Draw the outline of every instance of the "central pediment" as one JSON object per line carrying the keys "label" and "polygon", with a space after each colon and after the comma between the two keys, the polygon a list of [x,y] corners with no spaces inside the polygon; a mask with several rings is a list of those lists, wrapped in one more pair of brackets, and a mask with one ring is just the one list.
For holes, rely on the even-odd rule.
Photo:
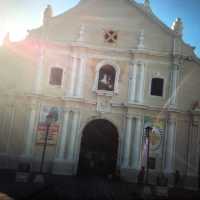
{"label": "central pediment", "polygon": [[133,7],[133,2],[128,0],[83,0],[79,2],[79,4],[74,8],[76,9],[72,9],[71,12],[76,12],[80,14],[93,16],[104,17],[125,17],[129,17],[131,16],[131,12],[133,12],[134,6]]}
{"label": "central pediment", "polygon": [[[172,38],[174,34],[172,30],[161,22],[153,13],[147,3],[148,1],[144,1],[144,4],[140,4],[132,0],[81,0],[76,6],[65,12],[57,16],[47,16],[47,20],[48,24],[45,24],[39,28],[32,31],[30,33],[33,37],[44,36],[44,32],[48,39],[54,42],[69,44],[76,42],[81,42],[88,45],[101,46],[107,45],[105,42],[105,32],[111,31],[117,33],[118,37],[116,42],[113,46],[121,49],[132,49],[137,48],[139,41],[143,37],[145,48],[154,49],[165,52],[171,50]],[[162,41],[159,43],[155,42],[158,40]],[[154,38],[156,34],[158,37]]]}

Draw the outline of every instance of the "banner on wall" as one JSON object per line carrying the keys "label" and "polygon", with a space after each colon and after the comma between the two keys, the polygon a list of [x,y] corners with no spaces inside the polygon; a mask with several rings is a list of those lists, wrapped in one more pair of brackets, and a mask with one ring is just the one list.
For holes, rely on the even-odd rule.
{"label": "banner on wall", "polygon": [[151,124],[152,128],[153,128],[150,134],[150,150],[153,151],[157,151],[161,150],[163,140],[164,136],[165,126],[165,120],[157,118],[154,118],[149,116],[145,116],[144,119],[144,127],[145,127],[149,124]]}
{"label": "banner on wall", "polygon": [[[59,125],[57,124],[52,124],[49,128],[47,142],[48,145],[55,145],[57,142],[57,137],[59,133]],[[36,143],[39,144],[44,144],[47,130],[47,127],[45,123],[40,123],[38,124],[37,133],[37,138]]]}
{"label": "banner on wall", "polygon": [[48,135],[47,142],[48,145],[55,145],[57,142],[58,137],[60,129],[61,120],[61,116],[62,112],[61,113],[61,108],[57,107],[50,106],[46,105],[43,105],[41,108],[39,120],[37,128],[36,140],[36,144],[43,144],[45,143],[45,139],[47,132],[47,128],[46,119],[47,115],[51,115],[53,119],[48,131]]}

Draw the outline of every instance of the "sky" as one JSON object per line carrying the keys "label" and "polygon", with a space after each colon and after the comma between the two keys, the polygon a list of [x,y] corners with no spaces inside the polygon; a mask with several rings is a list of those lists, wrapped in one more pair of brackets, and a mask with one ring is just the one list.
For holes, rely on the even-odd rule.
{"label": "sky", "polygon": [[[54,15],[57,15],[67,10],[77,4],[80,0],[34,0],[33,2],[29,0],[0,0],[0,44],[6,33],[6,32],[10,32],[10,37],[12,41],[16,41],[20,40],[24,38],[28,30],[38,27],[42,24],[42,20],[43,12],[47,4],[51,4],[54,11]],[[155,15],[159,17],[167,26],[171,27],[174,20],[178,17],[182,19],[184,26],[183,38],[185,42],[191,45],[196,47],[196,53],[200,58],[200,0],[150,0],[151,7]],[[137,2],[141,3],[145,0],[136,0]]]}

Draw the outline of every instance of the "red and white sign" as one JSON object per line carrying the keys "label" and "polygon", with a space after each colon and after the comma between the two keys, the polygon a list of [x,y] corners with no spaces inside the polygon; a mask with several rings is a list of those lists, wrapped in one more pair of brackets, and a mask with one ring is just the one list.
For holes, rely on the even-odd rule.
{"label": "red and white sign", "polygon": [[[59,124],[55,123],[52,123],[49,128],[48,133],[47,144],[50,145],[55,145],[57,142],[57,140],[59,132]],[[47,132],[47,124],[43,123],[39,123],[37,129],[36,145],[37,144],[43,144],[45,143],[45,139]]]}

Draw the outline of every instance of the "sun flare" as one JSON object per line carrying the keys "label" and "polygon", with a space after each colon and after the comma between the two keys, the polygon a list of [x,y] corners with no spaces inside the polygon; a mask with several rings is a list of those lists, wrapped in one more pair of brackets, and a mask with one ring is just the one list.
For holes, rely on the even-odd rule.
{"label": "sun flare", "polygon": [[18,41],[24,39],[27,34],[27,29],[26,31],[25,25],[24,27],[21,23],[20,25],[18,24],[7,24],[7,26],[5,27],[0,28],[0,44],[2,44],[5,37],[8,32],[10,36],[10,40],[13,41]]}

